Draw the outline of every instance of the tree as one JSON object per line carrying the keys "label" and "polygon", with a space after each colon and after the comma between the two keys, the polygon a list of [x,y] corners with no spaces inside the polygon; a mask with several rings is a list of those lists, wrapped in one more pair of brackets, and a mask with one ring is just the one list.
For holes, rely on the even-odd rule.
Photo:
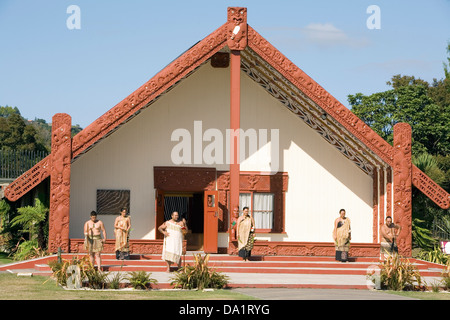
{"label": "tree", "polygon": [[39,151],[48,151],[49,149],[42,143],[43,139],[40,139],[39,134],[35,127],[31,124],[27,124],[17,108],[13,109],[9,107],[0,107],[0,149],[5,150],[16,150]]}
{"label": "tree", "polygon": [[347,96],[353,112],[389,143],[393,142],[393,128],[396,123],[401,122],[405,122],[411,125],[412,129],[412,150],[413,154],[417,154],[425,152],[435,155],[445,155],[450,153],[450,105],[445,105],[441,106],[434,102],[430,95],[431,90],[436,98],[438,95],[438,88],[446,83],[443,82],[432,89],[429,84],[425,81],[413,77],[396,75],[392,77],[391,82],[386,82],[394,88],[384,92],[377,93],[367,96],[360,93]]}
{"label": "tree", "polygon": [[[393,143],[393,126],[399,122],[406,122],[412,126],[412,145],[413,163],[438,184],[448,191],[450,187],[450,55],[450,41],[447,46],[448,64],[444,63],[444,70],[445,78],[440,80],[434,79],[431,85],[424,80],[409,76],[394,75],[387,83],[392,89],[367,96],[360,93],[348,96],[348,100],[354,113],[389,143]],[[449,210],[443,210],[437,207],[433,202],[417,189],[413,187],[412,198],[413,238],[415,244],[425,249],[430,249],[434,247],[434,239],[432,239],[430,230],[433,220],[449,215]]]}
{"label": "tree", "polygon": [[12,114],[16,114],[20,115],[20,112],[18,108],[16,107],[10,107],[6,105],[5,107],[1,106],[0,107],[0,117],[4,117],[5,118],[11,116]]}

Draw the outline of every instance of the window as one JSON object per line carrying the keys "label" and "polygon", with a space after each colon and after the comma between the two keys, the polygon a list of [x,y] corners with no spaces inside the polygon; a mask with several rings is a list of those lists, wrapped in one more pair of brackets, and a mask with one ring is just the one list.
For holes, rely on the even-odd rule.
{"label": "window", "polygon": [[239,215],[242,215],[242,208],[248,207],[255,221],[255,228],[263,230],[258,231],[269,231],[273,229],[274,200],[274,193],[268,193],[250,192],[248,193],[240,193],[239,200],[239,206],[240,210]]}

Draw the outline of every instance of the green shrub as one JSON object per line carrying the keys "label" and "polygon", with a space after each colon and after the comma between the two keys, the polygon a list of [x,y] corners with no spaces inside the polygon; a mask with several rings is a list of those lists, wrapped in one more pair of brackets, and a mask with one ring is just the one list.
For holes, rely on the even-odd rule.
{"label": "green shrub", "polygon": [[56,283],[62,286],[67,286],[67,277],[68,279],[67,271],[69,267],[73,265],[77,266],[80,272],[80,276],[81,280],[86,279],[89,272],[92,272],[89,270],[94,269],[88,257],[85,256],[81,258],[74,257],[70,260],[62,259],[60,263],[58,260],[51,260],[48,264],[52,271],[54,277],[56,281]]}
{"label": "green shrub", "polygon": [[88,287],[94,289],[103,289],[106,287],[107,281],[108,273],[107,273],[93,267],[86,270],[86,276],[88,280]]}
{"label": "green shrub", "polygon": [[380,280],[381,288],[384,289],[399,291],[406,290],[417,290],[422,289],[422,279],[420,274],[416,268],[406,259],[397,254],[393,254],[388,256],[385,260],[380,263]]}
{"label": "green shrub", "polygon": [[447,267],[442,274],[442,283],[445,290],[450,291],[450,262],[447,266]]}
{"label": "green shrub", "polygon": [[121,274],[123,273],[120,272],[118,272],[107,281],[108,283],[108,287],[111,289],[118,289],[120,288],[120,284],[126,277]]}
{"label": "green shrub", "polygon": [[171,285],[185,289],[196,289],[215,288],[219,289],[225,287],[228,283],[228,276],[222,274],[208,268],[209,255],[207,253],[204,258],[199,254],[194,255],[195,261],[195,266],[188,265],[184,267],[179,269],[174,275],[171,280]]}
{"label": "green shrub", "polygon": [[37,239],[33,239],[33,240],[24,241],[18,246],[16,251],[13,256],[13,260],[17,261],[21,261],[40,257],[47,255],[47,254],[48,253],[39,247]]}
{"label": "green shrub", "polygon": [[449,256],[443,252],[439,246],[437,245],[436,244],[432,250],[424,250],[419,253],[419,258],[423,260],[439,264],[443,264],[446,265],[449,261]]}
{"label": "green shrub", "polygon": [[157,284],[157,280],[150,277],[152,273],[148,273],[144,271],[134,271],[132,272],[128,272],[129,276],[128,279],[130,283],[134,289],[150,289],[152,284]]}

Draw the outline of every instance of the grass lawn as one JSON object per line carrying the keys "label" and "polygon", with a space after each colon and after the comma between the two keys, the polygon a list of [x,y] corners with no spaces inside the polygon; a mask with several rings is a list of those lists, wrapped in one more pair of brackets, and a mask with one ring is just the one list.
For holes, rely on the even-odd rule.
{"label": "grass lawn", "polygon": [[419,299],[424,300],[450,300],[450,292],[426,292],[404,291],[391,291],[387,290],[389,291],[385,291],[386,293],[399,295],[411,298]]}
{"label": "grass lawn", "polygon": [[44,276],[19,277],[15,274],[5,273],[0,273],[0,299],[5,300],[250,300],[255,298],[234,291],[229,289],[221,290],[215,290],[210,292],[181,290],[120,290],[116,291],[100,290],[66,290],[57,285],[55,281]]}
{"label": "grass lawn", "polygon": [[9,256],[5,253],[0,253],[0,264],[6,264],[11,263],[13,262],[12,258],[8,257]]}

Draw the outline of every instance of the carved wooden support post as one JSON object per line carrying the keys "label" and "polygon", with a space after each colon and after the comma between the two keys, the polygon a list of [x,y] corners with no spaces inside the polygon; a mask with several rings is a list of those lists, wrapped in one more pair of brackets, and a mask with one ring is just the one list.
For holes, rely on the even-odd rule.
{"label": "carved wooden support post", "polygon": [[71,124],[71,117],[63,113],[59,113],[54,116],[52,120],[52,130],[51,153],[52,161],[50,179],[50,205],[49,228],[49,239],[48,250],[53,253],[58,251],[59,246],[63,252],[69,252],[69,224],[70,202],[70,176],[72,153]]}
{"label": "carved wooden support post", "polygon": [[[227,10],[227,44],[231,51],[230,56],[230,129],[231,134],[230,139],[230,208],[234,209],[239,206],[239,185],[240,169],[239,149],[240,109],[240,72],[241,60],[240,51],[245,49],[247,45],[247,39],[248,35],[247,28],[247,12],[246,8],[230,7]],[[233,240],[232,229],[230,227],[229,242]]]}
{"label": "carved wooden support post", "polygon": [[394,201],[393,205],[394,209],[394,215],[393,219],[395,223],[400,225],[402,229],[398,237],[397,241],[399,253],[404,256],[410,257],[412,253],[412,174],[411,151],[411,128],[409,124],[403,123],[399,123],[394,126],[394,140],[393,175],[394,189],[393,193]]}

